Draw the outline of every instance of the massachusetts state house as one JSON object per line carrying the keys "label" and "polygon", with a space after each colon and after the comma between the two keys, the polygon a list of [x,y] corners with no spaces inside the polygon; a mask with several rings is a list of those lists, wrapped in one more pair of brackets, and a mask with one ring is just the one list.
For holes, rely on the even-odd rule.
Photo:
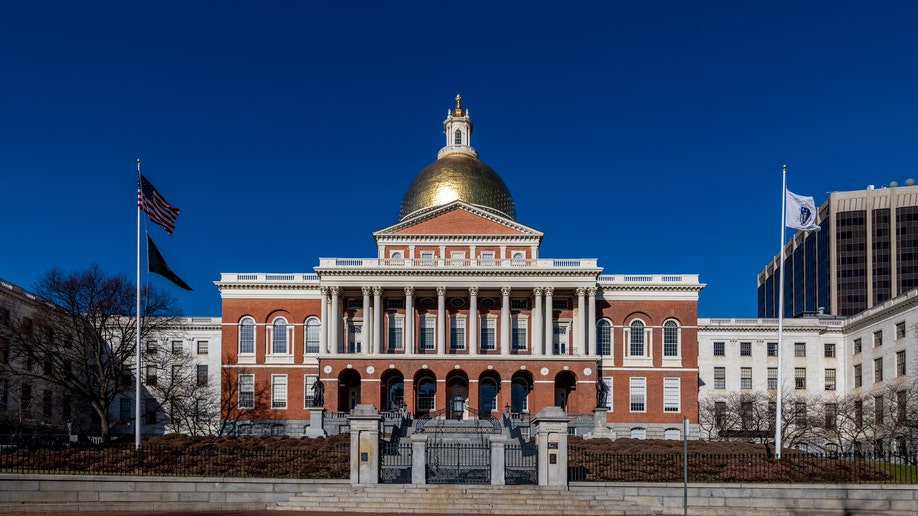
{"label": "massachusetts state house", "polygon": [[673,438],[686,415],[694,426],[698,415],[698,367],[697,300],[702,287],[696,275],[662,274],[628,275],[606,274],[595,258],[550,258],[539,255],[543,233],[516,220],[513,197],[501,177],[479,158],[470,141],[473,125],[458,97],[443,125],[446,140],[436,159],[417,174],[401,200],[400,219],[373,233],[377,247],[370,257],[321,258],[311,273],[223,273],[217,284],[222,297],[222,384],[225,420],[281,425],[288,434],[306,433],[315,411],[346,412],[358,404],[372,404],[382,411],[405,410],[416,417],[435,412],[449,418],[462,418],[494,412],[535,413],[547,405],[561,406],[570,415],[591,414],[598,403],[606,407],[607,427],[619,437]]}

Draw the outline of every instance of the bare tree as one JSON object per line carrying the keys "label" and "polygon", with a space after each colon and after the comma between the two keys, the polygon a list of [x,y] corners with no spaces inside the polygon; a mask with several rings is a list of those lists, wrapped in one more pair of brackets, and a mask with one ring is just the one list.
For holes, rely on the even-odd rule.
{"label": "bare tree", "polygon": [[182,433],[190,435],[212,435],[219,430],[219,407],[216,401],[219,395],[216,389],[208,384],[206,374],[201,378],[198,372],[198,366],[191,355],[184,349],[168,349],[156,347],[152,352],[143,354],[147,370],[155,371],[155,381],[147,381],[144,386],[154,397],[162,408],[165,429],[174,433]]}
{"label": "bare tree", "polygon": [[[248,422],[252,423],[270,420],[275,417],[270,409],[270,395],[269,388],[266,383],[254,381],[254,374],[248,369],[244,367],[228,367],[224,366],[221,370],[221,384],[220,413],[223,418],[217,435],[226,435],[235,434],[243,422]],[[243,376],[251,376],[253,380],[252,385],[243,385]],[[231,363],[229,357],[224,355],[223,364]],[[240,397],[240,389],[245,390],[244,394]]]}
{"label": "bare tree", "polygon": [[[24,361],[42,365],[17,371],[24,378],[36,378],[57,386],[68,396],[89,405],[99,421],[102,441],[109,442],[114,425],[123,422],[111,414],[110,407],[118,396],[132,392],[133,382],[128,381],[134,373],[132,361],[136,346],[136,291],[134,282],[122,275],[107,275],[96,264],[70,273],[53,268],[38,281],[35,292],[50,304],[49,309],[34,313],[34,320],[25,318],[14,325],[11,349]],[[147,287],[142,290],[140,339],[171,325],[177,313],[176,301],[170,294]]]}

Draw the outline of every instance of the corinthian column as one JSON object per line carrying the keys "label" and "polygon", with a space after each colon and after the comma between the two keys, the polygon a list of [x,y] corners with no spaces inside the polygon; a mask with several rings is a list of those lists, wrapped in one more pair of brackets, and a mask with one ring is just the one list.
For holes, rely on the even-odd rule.
{"label": "corinthian column", "polygon": [[374,286],[373,289],[373,332],[372,345],[368,351],[371,353],[382,353],[384,340],[382,329],[382,317],[383,313],[382,302],[382,287]]}
{"label": "corinthian column", "polygon": [[339,287],[335,286],[329,288],[331,295],[330,317],[329,326],[329,339],[330,351],[333,355],[338,354],[340,343],[339,331],[340,319],[340,313],[338,303]]}
{"label": "corinthian column", "polygon": [[553,347],[553,303],[552,299],[554,287],[545,287],[544,291],[545,295],[545,316],[544,320],[545,328],[545,333],[544,337],[546,354],[550,355],[554,354]]}
{"label": "corinthian column", "polygon": [[445,305],[446,287],[437,287],[436,290],[438,298],[437,325],[437,355],[445,355],[446,351],[446,309]]}
{"label": "corinthian column", "polygon": [[598,355],[598,351],[596,348],[596,295],[597,287],[587,287],[588,301],[588,312],[587,325],[588,347],[585,351],[585,355],[589,355],[592,353]]}
{"label": "corinthian column", "polygon": [[533,330],[531,347],[532,351],[532,355],[538,356],[543,354],[543,342],[542,305],[543,287],[533,287],[534,305],[532,313],[532,328]]}
{"label": "corinthian column", "polygon": [[501,290],[502,299],[501,306],[500,322],[501,330],[500,334],[501,338],[500,347],[502,355],[510,355],[510,350],[511,346],[510,339],[511,335],[510,320],[510,297],[511,287],[502,287]]}
{"label": "corinthian column", "polygon": [[329,327],[328,314],[328,287],[320,287],[321,298],[320,317],[319,348],[321,353],[328,353],[328,335],[327,335]]}
{"label": "corinthian column", "polygon": [[406,286],[404,289],[406,298],[405,299],[405,326],[404,330],[405,346],[405,354],[410,355],[414,354],[415,348],[414,330],[415,324],[415,319],[414,300],[413,296],[414,292],[414,287],[410,286]]}
{"label": "corinthian column", "polygon": [[478,349],[478,318],[477,299],[479,288],[474,286],[469,288],[469,314],[467,327],[468,329],[468,355],[477,355]]}
{"label": "corinthian column", "polygon": [[586,343],[584,325],[585,327],[585,288],[581,287],[574,290],[577,296],[577,312],[575,324],[576,328],[573,343],[574,349],[572,354],[576,356],[580,356],[584,355],[584,347]]}
{"label": "corinthian column", "polygon": [[373,331],[372,318],[373,309],[370,300],[370,295],[372,292],[372,287],[365,286],[360,288],[362,293],[363,324],[362,328],[363,342],[364,349],[360,351],[368,351],[372,346]]}

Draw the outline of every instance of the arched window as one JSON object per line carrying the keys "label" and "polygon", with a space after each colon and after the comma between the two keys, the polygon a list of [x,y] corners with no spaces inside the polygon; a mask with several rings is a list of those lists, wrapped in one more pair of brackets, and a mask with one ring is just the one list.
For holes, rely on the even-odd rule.
{"label": "arched window", "polygon": [[679,440],[681,435],[680,429],[676,428],[668,428],[664,430],[664,440]]}
{"label": "arched window", "polygon": [[527,411],[528,409],[528,401],[529,385],[524,379],[520,378],[513,379],[511,390],[511,411],[516,413]]}
{"label": "arched window", "polygon": [[420,412],[427,412],[435,409],[436,383],[430,378],[424,378],[419,382],[417,400],[417,410]]}
{"label": "arched window", "polygon": [[633,439],[646,439],[646,429],[638,427],[639,428],[632,428],[630,431],[630,437]]}
{"label": "arched window", "polygon": [[680,333],[678,323],[674,320],[670,319],[665,322],[663,326],[663,357],[679,357],[679,339]]}
{"label": "arched window", "polygon": [[255,322],[253,318],[249,317],[245,317],[240,321],[239,328],[239,354],[255,354]]}
{"label": "arched window", "polygon": [[306,340],[305,347],[306,345],[305,353],[312,353],[316,354],[320,352],[320,322],[318,318],[314,317],[310,317],[306,322]]}
{"label": "arched window", "polygon": [[612,343],[612,327],[610,321],[603,319],[596,322],[596,337],[597,355],[611,355]]}
{"label": "arched window", "polygon": [[461,145],[462,143],[462,135],[461,130],[457,129],[454,134],[454,144],[457,145]]}
{"label": "arched window", "polygon": [[645,346],[644,323],[639,320],[635,320],[630,325],[630,345],[629,356],[636,357],[640,357],[645,355]]}
{"label": "arched window", "polygon": [[288,338],[287,333],[287,320],[280,316],[279,318],[275,319],[272,326],[272,343],[271,350],[272,354],[289,354]]}
{"label": "arched window", "polygon": [[497,389],[495,383],[492,379],[485,379],[480,382],[479,387],[479,409],[484,412],[492,411],[497,409],[497,400],[496,402]]}

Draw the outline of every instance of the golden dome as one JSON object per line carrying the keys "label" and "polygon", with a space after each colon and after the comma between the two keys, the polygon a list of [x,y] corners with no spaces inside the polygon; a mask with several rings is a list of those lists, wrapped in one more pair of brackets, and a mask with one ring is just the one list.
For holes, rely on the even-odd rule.
{"label": "golden dome", "polygon": [[400,212],[401,219],[421,209],[444,205],[456,200],[481,207],[505,217],[515,220],[515,206],[509,190],[504,182],[493,169],[479,159],[463,153],[446,154],[425,167],[415,178],[409,187],[402,201]]}

